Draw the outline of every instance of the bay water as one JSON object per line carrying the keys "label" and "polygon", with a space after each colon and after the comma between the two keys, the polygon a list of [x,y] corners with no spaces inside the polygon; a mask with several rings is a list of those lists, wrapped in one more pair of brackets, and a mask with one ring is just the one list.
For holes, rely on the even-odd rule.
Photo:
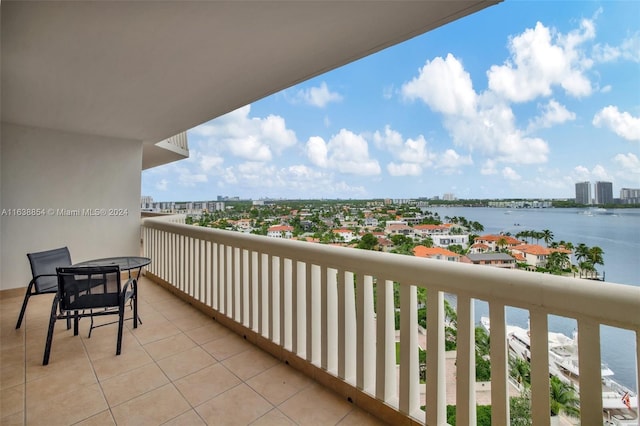
{"label": "bay water", "polygon": [[[519,232],[526,230],[541,231],[545,229],[552,231],[555,241],[563,240],[577,245],[583,243],[590,247],[597,246],[603,249],[604,265],[596,265],[600,276],[604,273],[605,281],[621,284],[640,286],[640,209],[586,209],[566,208],[520,209],[465,207],[429,207],[422,210],[438,214],[444,222],[446,217],[463,217],[470,221],[476,221],[484,225],[484,234],[509,233],[514,236]],[[636,351],[635,334],[630,331],[607,326],[601,326],[601,360],[615,372],[615,380],[633,390],[637,390],[636,375]],[[549,316],[549,331],[560,332],[571,337],[577,327],[576,320],[568,318]],[[515,308],[507,308],[507,323],[526,328],[528,321],[528,311]],[[488,304],[479,300],[476,304],[476,319],[479,322],[481,316],[488,316]],[[540,245],[546,244],[541,240]],[[565,302],[570,305],[571,300]]]}

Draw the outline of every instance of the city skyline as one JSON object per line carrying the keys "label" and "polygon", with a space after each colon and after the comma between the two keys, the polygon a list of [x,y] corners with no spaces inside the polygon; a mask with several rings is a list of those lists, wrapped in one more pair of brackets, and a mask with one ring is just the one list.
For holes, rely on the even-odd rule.
{"label": "city skyline", "polygon": [[505,2],[273,95],[189,130],[190,159],[143,171],[141,193],[158,201],[213,199],[220,193],[247,198],[419,198],[453,194],[458,198],[500,199],[509,198],[574,199],[576,182],[612,181],[615,195],[623,188],[640,188],[640,30],[637,19],[640,4],[623,2]]}

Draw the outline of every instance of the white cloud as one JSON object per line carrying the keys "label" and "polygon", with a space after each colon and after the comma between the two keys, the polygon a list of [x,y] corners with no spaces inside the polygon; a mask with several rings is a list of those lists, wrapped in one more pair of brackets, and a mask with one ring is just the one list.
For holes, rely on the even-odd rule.
{"label": "white cloud", "polygon": [[591,174],[592,176],[595,180],[608,181],[612,179],[611,175],[609,174],[603,166],[598,164],[592,169]]}
{"label": "white cloud", "polygon": [[456,146],[463,147],[472,152],[480,152],[496,161],[519,164],[546,163],[549,150],[546,142],[539,138],[526,137],[525,132],[516,127],[513,111],[505,101],[490,91],[478,96],[472,87],[470,78],[460,62],[452,55],[448,55],[446,60],[439,58],[427,63],[420,71],[419,76],[402,86],[404,96],[411,99],[417,98],[425,102],[432,110],[441,112],[444,116],[443,122]]}
{"label": "white cloud", "polygon": [[404,97],[411,100],[419,99],[426,103],[432,110],[446,114],[470,115],[474,113],[476,105],[476,96],[469,73],[465,71],[461,63],[452,55],[448,54],[446,58],[437,57],[431,61],[427,61],[424,67],[420,70],[419,75],[409,82],[403,84],[401,91]]}
{"label": "white cloud", "polygon": [[574,180],[577,181],[588,181],[590,178],[590,174],[589,169],[585,167],[580,165],[574,168],[572,175],[574,176]]}
{"label": "white cloud", "polygon": [[496,168],[496,162],[493,160],[489,159],[485,161],[485,162],[482,166],[480,172],[483,175],[493,175],[498,173],[497,169]]}
{"label": "white cloud", "polygon": [[503,177],[508,180],[515,181],[520,180],[521,176],[514,170],[510,167],[504,167],[501,173]]}
{"label": "white cloud", "polygon": [[161,179],[161,180],[157,182],[155,186],[156,188],[157,189],[161,191],[166,191],[168,187],[168,180],[166,179]]}
{"label": "white cloud", "polygon": [[571,96],[582,97],[591,94],[592,90],[591,84],[584,72],[592,66],[579,49],[582,43],[595,37],[593,22],[585,19],[581,23],[581,28],[565,35],[560,34],[538,22],[534,29],[527,29],[521,34],[510,39],[508,46],[512,57],[502,65],[493,65],[487,73],[490,90],[513,102],[523,102],[532,100],[540,96],[551,96],[552,86],[559,85]]}
{"label": "white cloud", "polygon": [[327,161],[328,149],[326,144],[324,140],[320,137],[314,136],[309,139],[306,144],[306,148],[307,156],[311,162],[313,164],[319,167],[326,168],[328,165]]}
{"label": "white cloud", "polygon": [[473,164],[473,162],[470,156],[462,156],[458,154],[455,150],[451,149],[447,149],[443,154],[439,155],[437,161],[436,168],[440,169],[444,169],[445,173],[450,174],[459,171],[460,167],[467,166]]}
{"label": "white cloud", "polygon": [[556,124],[561,124],[567,121],[575,120],[576,116],[573,112],[569,111],[566,107],[552,98],[547,104],[541,107],[542,114],[534,119],[529,124],[529,131],[538,128],[549,128]]}
{"label": "white cloud", "polygon": [[618,154],[613,158],[614,162],[620,166],[620,167],[626,171],[632,172],[636,174],[640,173],[640,161],[636,155],[632,153],[628,153],[626,154]]}
{"label": "white cloud", "polygon": [[207,137],[206,155],[218,156],[221,152],[227,152],[242,159],[253,161],[271,161],[274,155],[280,155],[284,150],[293,146],[297,143],[295,133],[286,127],[285,121],[281,116],[271,115],[264,118],[250,117],[250,104],[191,130],[197,135]]}
{"label": "white cloud", "polygon": [[387,150],[396,159],[404,163],[418,163],[424,166],[430,165],[435,155],[429,153],[427,149],[427,142],[422,134],[415,139],[404,139],[400,133],[392,129],[387,124],[383,133],[376,131],[373,136],[374,143],[381,149]]}
{"label": "white cloud", "polygon": [[378,161],[369,157],[368,146],[367,140],[361,135],[357,135],[350,131],[342,128],[339,133],[333,136],[327,144],[321,137],[313,137],[308,140],[307,145],[307,156],[313,164],[318,166],[337,170],[342,173],[366,176],[376,175],[380,174],[381,170]]}
{"label": "white cloud", "polygon": [[618,154],[613,158],[613,162],[617,165],[616,176],[618,182],[629,182],[629,186],[634,187],[640,186],[640,160],[636,154],[630,153],[625,154]]}
{"label": "white cloud", "polygon": [[418,176],[422,174],[422,168],[419,164],[415,163],[396,163],[392,162],[387,165],[387,170],[390,175],[395,177],[400,176]]}
{"label": "white cloud", "polygon": [[616,61],[620,59],[636,62],[640,62],[640,32],[636,32],[629,37],[623,40],[619,46],[612,46],[608,44],[598,44],[594,45],[592,55],[595,61],[602,62],[609,62]]}
{"label": "white cloud", "polygon": [[640,117],[633,117],[627,112],[620,112],[616,106],[612,106],[610,105],[599,111],[593,118],[592,124],[597,127],[605,127],[611,130],[619,136],[630,141],[640,141]]}
{"label": "white cloud", "polygon": [[299,90],[296,95],[295,100],[302,102],[315,107],[324,108],[329,102],[340,102],[343,98],[339,93],[330,91],[326,83],[327,82],[322,82],[319,87],[312,87],[307,89]]}

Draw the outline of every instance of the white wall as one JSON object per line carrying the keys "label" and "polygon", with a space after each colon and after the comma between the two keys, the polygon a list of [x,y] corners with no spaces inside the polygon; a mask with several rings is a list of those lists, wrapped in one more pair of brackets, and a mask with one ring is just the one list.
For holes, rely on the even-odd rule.
{"label": "white wall", "polygon": [[[26,253],[69,246],[73,263],[94,258],[122,255],[139,255],[140,197],[142,142],[89,135],[74,134],[45,129],[2,123],[0,151],[0,244],[1,248],[0,267],[0,290],[26,286],[31,276]],[[83,213],[78,216],[66,216],[58,210],[105,209],[96,216],[89,216]],[[15,216],[15,209],[41,209],[38,216]],[[109,215],[111,209],[125,209],[127,214],[114,216]]]}

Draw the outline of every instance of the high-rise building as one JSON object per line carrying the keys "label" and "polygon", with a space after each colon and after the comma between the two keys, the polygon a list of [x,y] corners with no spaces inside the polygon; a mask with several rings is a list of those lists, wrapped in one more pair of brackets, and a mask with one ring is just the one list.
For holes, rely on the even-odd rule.
{"label": "high-rise building", "polygon": [[611,182],[597,181],[594,186],[595,198],[595,203],[600,205],[607,204],[613,204],[613,188]]}
{"label": "high-rise building", "polygon": [[621,203],[626,204],[636,204],[640,203],[640,188],[622,188],[620,191],[620,199]]}
{"label": "high-rise building", "polygon": [[579,182],[575,184],[575,200],[576,204],[580,204],[587,205],[591,204],[591,184],[588,180],[584,182]]}

